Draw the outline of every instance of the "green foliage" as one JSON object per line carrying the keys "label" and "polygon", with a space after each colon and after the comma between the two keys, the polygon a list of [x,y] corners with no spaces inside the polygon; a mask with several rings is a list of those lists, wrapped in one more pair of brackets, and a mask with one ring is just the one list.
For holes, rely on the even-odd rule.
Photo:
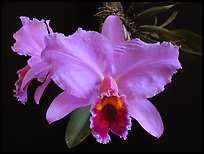
{"label": "green foliage", "polygon": [[181,46],[182,50],[190,53],[198,55],[202,55],[202,37],[197,34],[193,32],[186,30],[182,29],[170,30],[163,28],[159,26],[149,25],[142,25],[144,26],[140,26],[141,30],[147,32],[149,32],[149,34],[157,34],[158,37],[157,38],[152,35],[150,36],[154,39],[152,40],[169,41],[177,45]]}
{"label": "green foliage", "polygon": [[[199,35],[191,31],[184,29],[178,29],[170,30],[166,28],[163,27],[165,27],[176,19],[177,14],[182,10],[183,11],[199,5],[201,4],[199,3],[187,2],[178,2],[168,5],[159,6],[155,6],[148,8],[147,9],[137,13],[133,17],[129,16],[131,10],[133,14],[139,10],[140,10],[142,6],[146,6],[149,4],[146,2],[133,2],[129,7],[128,11],[123,13],[127,16],[124,22],[129,32],[133,39],[134,38],[136,37],[141,39],[146,42],[168,41],[169,41],[179,46],[181,46],[181,51],[184,51],[192,54],[201,56],[202,54],[202,37]],[[158,19],[157,15],[161,15],[166,12],[171,13],[171,14],[160,26],[156,24]],[[140,23],[137,23],[138,19],[142,19],[140,18],[144,18],[147,20],[152,18],[155,20],[154,24],[144,25],[140,25]],[[154,3],[155,5],[158,3]],[[131,27],[130,25],[131,22]]]}
{"label": "green foliage", "polygon": [[67,127],[65,135],[65,139],[66,143],[69,148],[73,148],[74,147],[80,143],[87,137],[90,135],[91,131],[89,127],[90,121],[89,123],[90,111],[90,106],[85,106],[87,107],[83,107],[76,110],[71,114]]}

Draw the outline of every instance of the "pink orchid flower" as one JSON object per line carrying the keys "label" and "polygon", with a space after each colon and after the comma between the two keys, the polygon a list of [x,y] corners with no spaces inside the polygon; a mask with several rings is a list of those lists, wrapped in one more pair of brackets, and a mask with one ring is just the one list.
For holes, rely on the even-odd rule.
{"label": "pink orchid flower", "polygon": [[162,135],[164,129],[162,120],[159,113],[152,103],[148,99],[163,91],[165,85],[171,82],[172,75],[181,67],[180,63],[178,59],[179,53],[179,47],[174,45],[169,42],[157,43],[146,43],[138,39],[125,41],[123,26],[122,22],[118,16],[107,16],[102,28],[102,33],[91,31],[85,31],[80,28],[72,35],[67,37],[62,34],[54,33],[46,36],[46,48],[42,53],[42,57],[49,65],[53,73],[51,77],[56,84],[64,91],[55,98],[48,109],[46,116],[48,122],[51,123],[64,117],[74,110],[84,106],[91,105],[90,127],[93,135],[99,143],[107,144],[110,140],[109,131],[126,140],[128,132],[131,127],[131,117],[135,119],[148,133],[158,138]]}
{"label": "pink orchid flower", "polygon": [[20,100],[24,105],[27,100],[27,90],[30,83],[32,79],[37,78],[39,82],[45,82],[40,86],[38,87],[35,93],[35,100],[38,105],[39,101],[42,94],[46,87],[49,83],[51,80],[47,63],[43,62],[41,59],[41,53],[42,51],[45,47],[45,43],[44,38],[49,32],[52,33],[52,30],[49,25],[49,21],[44,22],[46,21],[43,20],[39,21],[35,19],[31,21],[28,17],[22,17],[24,16],[20,17],[23,27],[13,35],[14,39],[16,40],[15,44],[11,47],[13,51],[18,53],[20,55],[30,56],[32,57],[28,60],[28,64],[25,67],[20,70],[17,71],[19,78],[17,82],[15,83],[16,89],[13,91],[15,92],[14,96],[18,98],[19,102]]}

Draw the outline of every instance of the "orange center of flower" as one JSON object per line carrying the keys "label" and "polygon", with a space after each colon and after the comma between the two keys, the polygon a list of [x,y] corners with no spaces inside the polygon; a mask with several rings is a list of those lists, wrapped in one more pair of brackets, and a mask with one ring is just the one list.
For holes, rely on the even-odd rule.
{"label": "orange center of flower", "polygon": [[109,125],[106,126],[110,127],[113,123],[115,121],[125,112],[126,112],[126,108],[121,98],[116,96],[112,96],[114,95],[108,97],[106,96],[99,100],[98,101],[95,106],[95,112],[99,114],[100,120],[102,124],[104,122]]}
{"label": "orange center of flower", "polygon": [[122,100],[118,97],[114,96],[110,96],[110,97],[105,96],[103,99],[98,102],[97,101],[96,108],[99,112],[100,111],[105,107],[107,106],[111,106],[115,108],[117,110],[123,107],[123,105]]}

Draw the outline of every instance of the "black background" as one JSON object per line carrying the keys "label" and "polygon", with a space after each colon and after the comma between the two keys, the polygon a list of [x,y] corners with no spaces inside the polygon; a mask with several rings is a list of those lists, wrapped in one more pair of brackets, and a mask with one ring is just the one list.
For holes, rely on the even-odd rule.
{"label": "black background", "polygon": [[[51,20],[50,24],[53,30],[57,32],[61,32],[67,35],[74,33],[79,26],[86,30],[98,30],[97,23],[93,16],[100,3],[12,3],[6,2],[2,4],[2,83],[2,87],[1,124],[1,145],[2,151],[7,152],[34,152],[32,151],[40,152],[44,151],[49,152],[92,151],[128,151],[182,151],[201,151],[202,135],[202,57],[194,56],[184,53],[180,53],[180,59],[183,69],[173,76],[173,80],[171,84],[167,85],[165,91],[150,99],[152,103],[156,106],[160,113],[164,123],[165,131],[160,139],[156,139],[143,130],[136,121],[132,120],[133,125],[126,141],[112,134],[111,133],[112,141],[106,145],[98,144],[91,135],[80,144],[73,149],[68,149],[64,140],[64,136],[67,123],[69,116],[51,125],[48,124],[45,118],[46,111],[52,100],[62,91],[52,83],[48,86],[42,97],[40,105],[36,105],[33,98],[35,89],[40,84],[34,80],[30,85],[28,92],[28,100],[25,106],[21,104],[12,96],[15,83],[17,79],[16,71],[25,66],[28,57],[20,56],[12,51],[11,47],[15,41],[12,36],[21,26],[19,16],[26,16],[39,19]],[[202,7],[200,2],[200,6],[190,8],[186,11],[181,11],[175,21],[169,25],[169,28],[184,28],[195,32],[202,35]]]}

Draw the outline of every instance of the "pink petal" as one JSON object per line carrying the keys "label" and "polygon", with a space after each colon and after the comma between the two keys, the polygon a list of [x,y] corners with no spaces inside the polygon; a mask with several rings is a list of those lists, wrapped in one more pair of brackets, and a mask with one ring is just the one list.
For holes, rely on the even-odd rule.
{"label": "pink petal", "polygon": [[[35,65],[36,66],[31,67],[28,65],[22,69],[17,72],[19,77],[19,80],[15,83],[16,89],[13,91],[15,92],[14,96],[18,98],[18,101],[21,101],[24,105],[27,100],[27,90],[30,83],[34,78],[38,78],[38,80],[45,78],[47,74],[49,71],[48,65],[44,62],[41,62]],[[39,90],[43,92],[42,89],[40,88],[41,90]],[[42,87],[45,86],[44,84]]]}
{"label": "pink petal", "polygon": [[128,108],[130,116],[131,116],[138,121],[139,124],[149,133],[154,136],[158,138],[162,135],[164,128],[162,120],[159,113],[152,103],[146,99],[141,100],[137,99],[132,99],[134,100],[128,100]]}
{"label": "pink petal", "polygon": [[[28,65],[32,67],[41,62],[41,57],[39,56],[32,56],[28,61]],[[46,80],[46,75],[48,74],[49,70],[47,72],[45,71],[41,72],[37,77],[37,80],[40,82],[44,82],[45,78]]]}
{"label": "pink petal", "polygon": [[[50,71],[50,69],[48,68],[45,70],[44,70],[37,75],[36,77],[39,82],[44,82],[46,78],[46,77]],[[46,65],[45,63],[46,67],[48,67],[47,63]]]}
{"label": "pink petal", "polygon": [[27,17],[20,17],[23,27],[13,35],[13,36],[16,41],[16,42],[12,48],[13,51],[18,53],[20,55],[27,55],[31,56],[40,55],[41,52],[44,48],[45,47],[44,38],[48,33],[46,23],[45,25],[44,20],[39,21],[36,19],[31,20]]}
{"label": "pink petal", "polygon": [[48,75],[44,83],[36,89],[34,98],[37,105],[38,104],[39,104],[40,99],[45,89],[50,82],[51,80],[51,74],[48,74]]}
{"label": "pink petal", "polygon": [[108,75],[105,76],[100,86],[100,94],[105,93],[107,93],[109,91],[114,91],[114,93],[118,94],[118,87],[116,83],[112,77],[108,74]]}
{"label": "pink petal", "polygon": [[55,33],[50,35],[46,37],[46,44],[48,49],[52,49],[54,53],[55,51],[64,53],[68,55],[79,59],[80,60],[84,61],[88,65],[92,66],[98,74],[102,73],[103,75],[109,74],[107,73],[111,71],[110,65],[113,63],[114,53],[112,46],[110,43],[104,36],[97,32],[93,31],[86,31],[79,28],[74,34],[67,37],[66,37],[62,34]]}
{"label": "pink petal", "polygon": [[[40,56],[32,56],[28,61],[28,65],[31,67],[33,67],[42,61]],[[45,71],[43,71],[37,75],[37,80],[40,82],[44,82],[44,81],[46,78],[46,76],[49,72],[49,70]]]}
{"label": "pink petal", "polygon": [[41,57],[39,56],[33,56],[27,61],[29,66],[32,67],[40,62],[41,62]]}
{"label": "pink petal", "polygon": [[80,107],[86,106],[93,102],[91,102],[89,99],[84,99],[76,97],[72,95],[65,91],[58,95],[53,101],[48,109],[47,113],[46,114],[46,118],[49,124],[60,119],[64,117],[74,110]]}
{"label": "pink petal", "polygon": [[49,33],[53,33],[53,31],[49,24],[50,22],[50,20],[47,20],[46,23],[47,27],[49,31]]}
{"label": "pink petal", "polygon": [[54,72],[52,78],[55,83],[64,90],[68,91],[73,95],[77,97],[82,97],[84,98],[90,94],[90,92],[94,90],[96,83],[102,80],[104,75],[110,72],[113,55],[113,50],[111,45],[106,38],[99,33],[90,31],[85,31],[79,28],[76,33],[71,36],[65,37],[64,35],[55,33],[48,36],[46,40],[47,48],[43,51],[42,56],[50,65]]}
{"label": "pink petal", "polygon": [[179,63],[178,56],[179,52],[178,51],[178,47],[170,43],[164,42],[161,44],[158,43],[154,44],[148,44],[143,42],[138,39],[134,39],[136,40],[129,41],[120,46],[116,48],[116,61],[115,70],[117,70],[114,75],[117,75],[116,80],[120,90],[120,92],[131,97],[138,97],[139,99],[148,98],[152,97],[164,90],[165,85],[171,82],[171,78],[173,74],[177,72],[177,69],[181,68],[180,61]]}
{"label": "pink petal", "polygon": [[21,87],[20,90],[23,90],[24,88],[32,79],[37,78],[38,78],[38,75],[43,72],[45,71],[46,73],[49,68],[47,64],[48,63],[46,63],[42,61],[43,62],[41,62],[34,66],[29,69],[29,70],[25,75],[22,81]]}
{"label": "pink petal", "polygon": [[111,15],[107,17],[104,23],[102,28],[102,32],[101,33],[110,41],[113,46],[114,47],[125,41],[125,38],[123,26],[122,22],[118,16]]}
{"label": "pink petal", "polygon": [[61,88],[64,90],[68,91],[73,95],[77,97],[84,98],[86,98],[91,92],[95,90],[95,86],[100,79],[100,77],[96,73],[91,67],[86,65],[83,61],[80,61],[72,57],[67,56],[57,52],[55,53],[50,53],[49,57],[53,56],[54,60],[56,58],[57,61],[53,60],[51,64],[52,69],[53,73],[52,77],[51,77],[56,84]]}
{"label": "pink petal", "polygon": [[17,71],[19,79],[18,80],[15,84],[16,89],[14,91],[14,96],[18,98],[18,101],[21,101],[22,105],[23,103],[24,105],[27,100],[27,89],[29,85],[29,83],[25,86],[22,88],[21,89],[22,82],[24,78],[24,77],[29,70],[30,68],[30,66],[26,65],[28,66],[26,66],[22,69]]}

